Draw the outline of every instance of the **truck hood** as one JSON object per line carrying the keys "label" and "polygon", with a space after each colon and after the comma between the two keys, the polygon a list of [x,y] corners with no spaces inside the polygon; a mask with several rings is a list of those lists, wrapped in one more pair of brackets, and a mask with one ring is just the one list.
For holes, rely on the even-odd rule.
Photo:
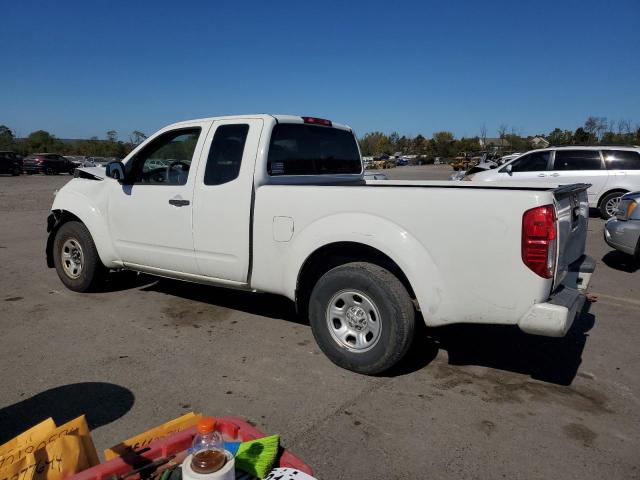
{"label": "truck hood", "polygon": [[82,178],[96,180],[103,180],[106,176],[106,169],[103,167],[83,167],[75,169],[74,176],[76,178]]}

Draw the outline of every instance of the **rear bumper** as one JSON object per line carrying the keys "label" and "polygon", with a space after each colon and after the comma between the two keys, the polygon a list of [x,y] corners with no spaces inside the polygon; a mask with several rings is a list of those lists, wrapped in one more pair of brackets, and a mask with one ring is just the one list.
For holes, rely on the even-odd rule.
{"label": "rear bumper", "polygon": [[532,305],[525,315],[518,321],[518,325],[525,333],[554,337],[563,337],[569,330],[576,316],[582,310],[586,297],[584,293],[587,289],[592,275],[595,269],[595,261],[591,258],[583,255],[580,259],[569,266],[569,271],[562,285],[554,291],[546,302]]}
{"label": "rear bumper", "polygon": [[631,255],[635,255],[637,246],[640,238],[640,221],[634,220],[620,221],[614,217],[606,222],[604,230],[604,237],[607,244],[615,249]]}

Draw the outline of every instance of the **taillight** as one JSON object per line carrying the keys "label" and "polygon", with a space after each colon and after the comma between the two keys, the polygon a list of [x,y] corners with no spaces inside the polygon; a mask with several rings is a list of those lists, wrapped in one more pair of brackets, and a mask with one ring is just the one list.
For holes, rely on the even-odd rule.
{"label": "taillight", "polygon": [[313,117],[302,117],[303,121],[308,124],[313,124],[327,126],[331,127],[332,126],[332,122],[330,120]]}
{"label": "taillight", "polygon": [[557,248],[557,236],[555,210],[553,205],[545,205],[528,210],[523,214],[522,233],[522,259],[526,266],[543,278],[553,278],[555,269]]}

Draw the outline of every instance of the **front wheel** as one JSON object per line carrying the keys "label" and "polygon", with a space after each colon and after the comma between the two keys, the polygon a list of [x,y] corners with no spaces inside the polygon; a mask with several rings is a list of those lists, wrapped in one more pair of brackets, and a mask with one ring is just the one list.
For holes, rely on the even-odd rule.
{"label": "front wheel", "polygon": [[414,332],[415,314],[412,302],[405,288],[395,275],[380,266],[362,262],[353,262],[334,268],[321,277],[313,289],[309,304],[309,317],[312,331],[318,345],[328,358],[339,366],[362,374],[377,374],[389,369],[402,359],[410,347]]}
{"label": "front wheel", "polygon": [[98,253],[90,233],[84,224],[76,221],[72,221],[62,225],[56,234],[53,247],[54,263],[58,276],[65,286],[71,290],[78,292],[85,292],[94,288],[104,276],[105,268],[99,258]]}
{"label": "front wheel", "polygon": [[603,197],[600,203],[600,212],[603,219],[607,219],[612,218],[616,214],[621,197],[624,195],[624,192],[612,192]]}
{"label": "front wheel", "polygon": [[15,176],[19,176],[21,173],[21,169],[18,167],[14,167],[13,172],[12,170],[12,175]]}

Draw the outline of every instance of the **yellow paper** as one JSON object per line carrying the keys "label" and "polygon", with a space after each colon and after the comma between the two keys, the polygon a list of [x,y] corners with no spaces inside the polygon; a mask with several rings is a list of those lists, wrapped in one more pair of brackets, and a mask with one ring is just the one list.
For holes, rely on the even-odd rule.
{"label": "yellow paper", "polygon": [[86,469],[90,466],[86,457],[82,437],[75,435],[64,435],[33,452],[24,454],[20,459],[7,466],[0,467],[0,480],[62,480],[66,477]]}
{"label": "yellow paper", "polygon": [[48,418],[27,430],[0,446],[0,457],[19,447],[30,443],[39,442],[47,436],[50,432],[56,428],[55,423],[52,418]]}
{"label": "yellow paper", "polygon": [[39,450],[43,449],[48,445],[65,436],[78,436],[83,446],[84,453],[90,466],[98,465],[99,461],[95,447],[93,443],[87,423],[84,415],[72,420],[61,426],[56,428],[43,438],[37,440],[23,445],[5,454],[0,456],[0,469],[3,469],[21,460],[27,455],[32,454]]}
{"label": "yellow paper", "polygon": [[185,430],[197,424],[203,415],[191,412],[176,419],[167,422],[159,426],[137,435],[122,442],[110,448],[105,450],[105,460],[108,461],[124,454],[129,451],[138,449],[146,446],[153,441],[166,437],[174,433]]}

